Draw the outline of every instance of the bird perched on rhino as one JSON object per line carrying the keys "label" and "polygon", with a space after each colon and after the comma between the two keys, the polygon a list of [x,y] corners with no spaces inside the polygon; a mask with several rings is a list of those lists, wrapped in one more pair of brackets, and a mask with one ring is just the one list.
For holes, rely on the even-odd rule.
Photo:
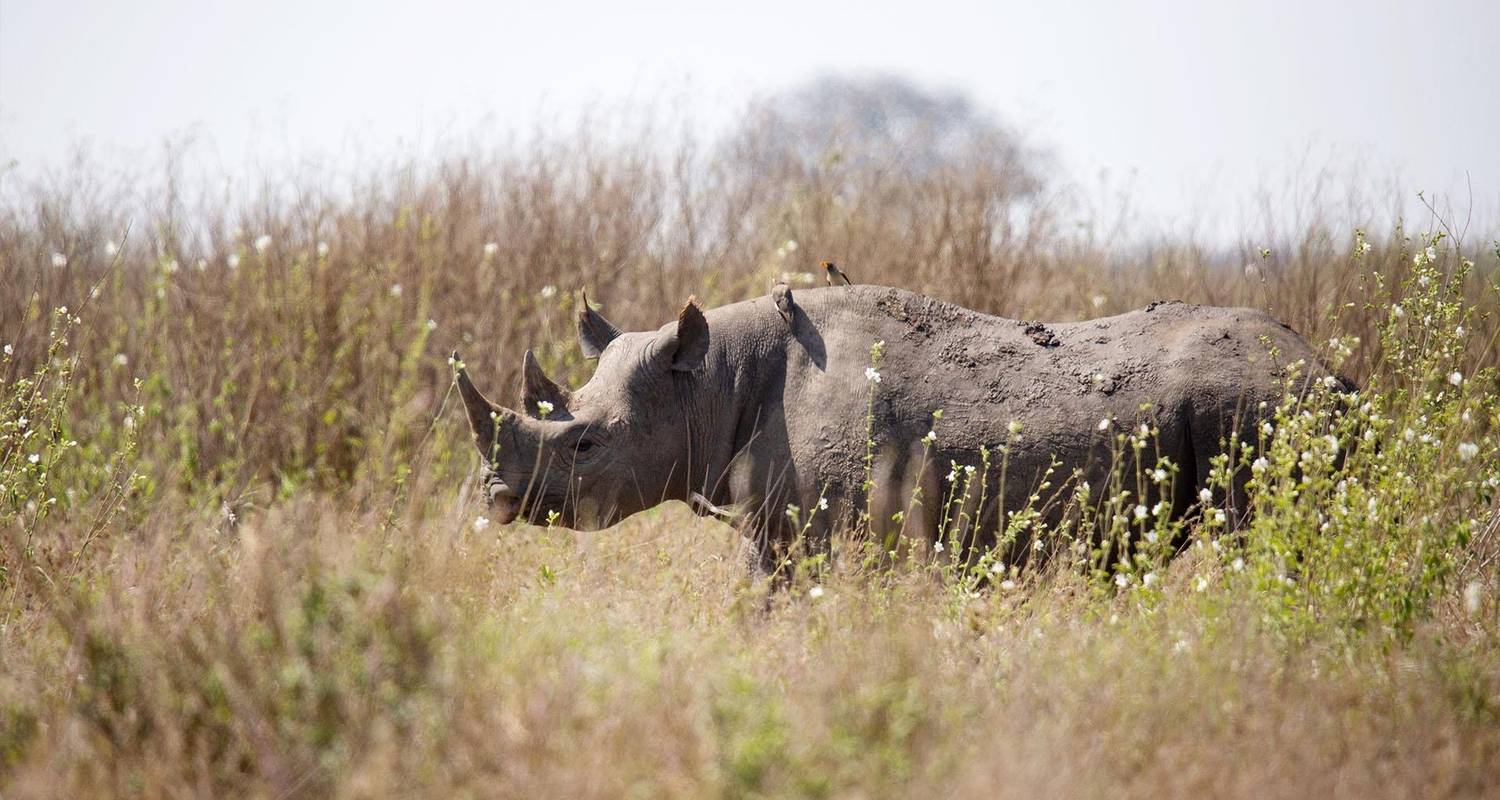
{"label": "bird perched on rhino", "polygon": [[791,290],[784,279],[777,279],[773,285],[771,291],[771,296],[781,317],[790,325],[793,319],[793,298]]}
{"label": "bird perched on rhino", "polygon": [[827,282],[829,286],[847,285],[852,285],[852,280],[831,261],[822,261],[821,266],[825,269]]}

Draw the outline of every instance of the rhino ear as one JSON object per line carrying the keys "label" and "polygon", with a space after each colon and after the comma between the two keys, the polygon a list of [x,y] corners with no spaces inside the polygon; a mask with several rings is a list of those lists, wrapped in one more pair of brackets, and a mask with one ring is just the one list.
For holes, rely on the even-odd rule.
{"label": "rhino ear", "polygon": [[482,453],[488,452],[495,440],[497,424],[502,410],[483,396],[470,380],[457,350],[450,357],[456,373],[456,383],[465,406],[469,423],[477,445]]}
{"label": "rhino ear", "polygon": [[692,371],[701,366],[708,351],[710,340],[709,326],[694,297],[691,296],[682,310],[675,326],[668,325],[658,336],[656,348],[660,358],[667,359],[673,371]]}
{"label": "rhino ear", "polygon": [[604,317],[590,307],[585,292],[581,292],[581,297],[578,315],[578,333],[581,350],[585,358],[594,359],[598,358],[610,342],[620,335],[620,331]]}
{"label": "rhino ear", "polygon": [[[554,418],[565,417],[570,397],[570,393],[552,381],[545,375],[531,350],[527,350],[523,359],[522,407],[526,414],[534,418]],[[541,413],[540,403],[548,403],[551,407],[546,414]]]}

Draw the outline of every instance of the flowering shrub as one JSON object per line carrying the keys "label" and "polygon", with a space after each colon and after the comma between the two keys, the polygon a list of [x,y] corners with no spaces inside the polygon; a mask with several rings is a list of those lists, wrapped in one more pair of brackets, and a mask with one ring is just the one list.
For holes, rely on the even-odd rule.
{"label": "flowering shrub", "polygon": [[80,444],[75,403],[77,352],[70,344],[70,334],[81,322],[80,317],[63,306],[51,312],[47,347],[35,370],[6,384],[4,376],[12,371],[16,344],[6,343],[0,361],[0,468],[0,532],[20,531],[20,541],[0,541],[6,557],[0,560],[0,586],[4,585],[14,564],[33,557],[37,531],[51,514],[91,507],[96,513],[81,541],[71,543],[75,554],[82,551],[107,525],[127,492],[144,485],[144,479],[131,468],[136,449],[136,421],[144,411],[138,406],[124,408],[118,420],[105,424],[106,434]]}

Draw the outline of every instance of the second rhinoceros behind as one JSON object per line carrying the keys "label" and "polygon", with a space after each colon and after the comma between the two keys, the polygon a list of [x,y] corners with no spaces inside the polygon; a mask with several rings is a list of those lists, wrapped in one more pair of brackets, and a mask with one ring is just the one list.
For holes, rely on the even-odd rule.
{"label": "second rhinoceros behind", "polygon": [[[779,305],[767,296],[703,312],[691,300],[676,320],[652,332],[620,332],[584,301],[578,315],[583,354],[599,361],[593,378],[575,391],[553,384],[526,353],[520,412],[490,404],[460,368],[458,382],[483,463],[486,492],[498,520],[549,518],[568,527],[599,528],[668,500],[695,501],[698,509],[733,509],[763,562],[798,533],[859,519],[878,525],[900,509],[908,527],[932,537],[960,491],[970,541],[993,542],[1000,514],[1030,505],[1054,517],[1066,512],[1061,492],[1086,480],[1101,488],[1121,455],[1116,433],[1146,422],[1156,430],[1149,450],[1136,451],[1147,470],[1170,461],[1172,479],[1151,485],[1133,502],[1169,504],[1173,516],[1193,512],[1215,456],[1232,440],[1255,442],[1255,428],[1284,397],[1290,374],[1305,382],[1330,377],[1307,342],[1290,328],[1256,310],[1161,303],[1114,317],[1071,323],[1027,323],[991,316],[891,287],[850,286],[787,292]],[[1243,509],[1243,475],[1211,500],[1233,515]]]}

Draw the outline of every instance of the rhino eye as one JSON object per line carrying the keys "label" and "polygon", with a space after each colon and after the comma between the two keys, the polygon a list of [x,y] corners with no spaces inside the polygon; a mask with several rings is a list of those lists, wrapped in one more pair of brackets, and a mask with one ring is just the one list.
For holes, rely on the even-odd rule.
{"label": "rhino eye", "polygon": [[583,455],[591,452],[595,446],[595,442],[587,438],[581,438],[575,445],[574,450],[576,455]]}

